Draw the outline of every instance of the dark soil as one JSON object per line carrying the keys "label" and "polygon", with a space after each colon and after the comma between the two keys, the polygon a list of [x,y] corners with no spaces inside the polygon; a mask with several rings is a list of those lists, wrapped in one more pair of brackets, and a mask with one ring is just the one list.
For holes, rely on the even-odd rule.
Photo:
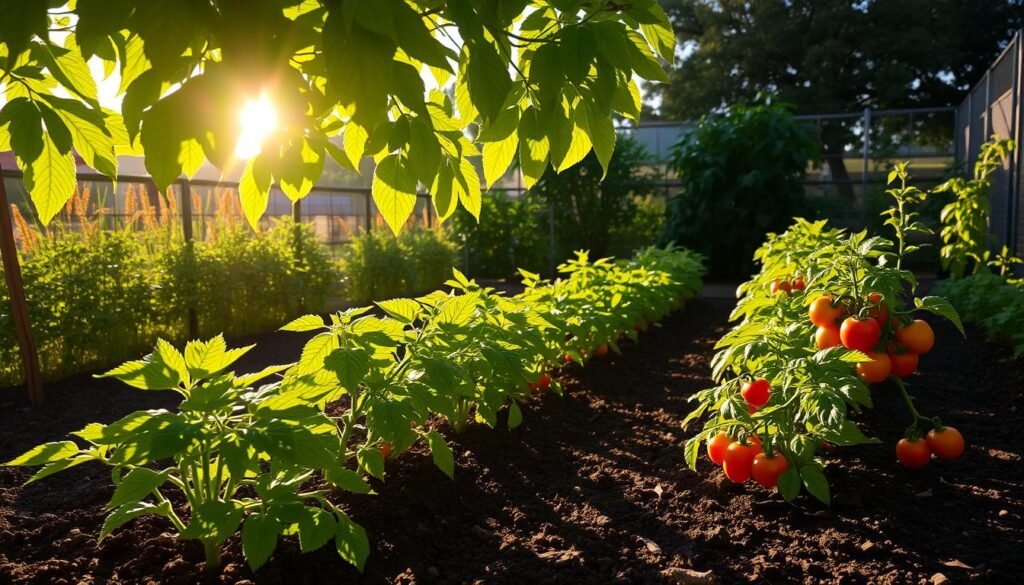
{"label": "dark soil", "polygon": [[[829,509],[803,495],[793,506],[757,486],[733,486],[702,455],[699,475],[686,469],[681,447],[687,436],[679,426],[690,407],[686,398],[707,385],[713,344],[725,330],[730,301],[701,299],[614,358],[568,370],[561,377],[568,395],[536,400],[518,430],[476,426],[451,440],[458,459],[454,483],[441,474],[424,453],[411,453],[390,464],[388,482],[377,486],[378,496],[352,497],[346,507],[371,535],[372,553],[362,577],[327,549],[302,556],[292,539],[285,539],[267,565],[254,575],[244,565],[237,537],[228,542],[223,572],[203,578],[200,546],[173,540],[162,520],[139,519],[98,545],[96,538],[104,516],[102,507],[112,490],[107,469],[84,466],[23,488],[29,470],[0,467],[0,582],[77,583],[193,582],[326,583],[664,583],[664,570],[674,567],[713,571],[719,582],[938,583],[937,572],[952,582],[1019,583],[1024,577],[1024,467],[1022,463],[1024,368],[1002,348],[985,343],[975,330],[963,341],[951,327],[936,323],[939,344],[921,363],[925,371],[911,379],[921,409],[962,430],[969,448],[961,460],[911,472],[896,465],[892,447],[909,420],[894,387],[876,390],[876,409],[861,416],[866,429],[884,444],[838,451],[828,466],[834,501]],[[173,407],[175,397],[135,391],[106,381],[83,377],[48,386],[50,405],[36,412],[17,402],[0,403],[0,459],[7,459],[41,441],[55,440],[93,420],[108,421],[138,408]],[[242,370],[286,360],[299,353],[301,335],[264,335]]]}

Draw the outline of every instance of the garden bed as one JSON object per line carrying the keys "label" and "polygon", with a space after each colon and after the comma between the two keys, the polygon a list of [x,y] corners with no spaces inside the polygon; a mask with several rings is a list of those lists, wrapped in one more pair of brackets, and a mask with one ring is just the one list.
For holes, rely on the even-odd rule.
{"label": "garden bed", "polygon": [[[451,440],[457,463],[455,482],[448,480],[423,452],[410,452],[388,466],[388,482],[375,484],[379,497],[349,496],[351,516],[368,530],[372,549],[363,579],[329,547],[303,556],[290,538],[254,577],[244,563],[237,536],[228,541],[224,570],[210,581],[425,583],[657,583],[671,566],[713,571],[721,582],[920,582],[939,572],[952,581],[1014,582],[1024,571],[1020,545],[1024,538],[1024,470],[1019,439],[1024,431],[1024,370],[1003,348],[985,343],[977,330],[963,341],[950,325],[932,320],[939,342],[910,383],[922,411],[943,413],[944,421],[962,430],[969,447],[961,460],[912,471],[897,466],[892,448],[908,422],[895,389],[880,385],[875,392],[876,409],[862,416],[866,431],[885,443],[835,451],[827,470],[833,486],[833,505],[829,509],[804,495],[792,506],[757,486],[733,486],[716,470],[700,476],[686,469],[681,445],[689,435],[680,429],[691,393],[709,386],[709,362],[714,342],[724,333],[731,300],[700,299],[616,356],[581,368],[570,367],[562,377],[567,396],[542,398],[526,411],[524,425],[512,431],[473,427]],[[87,465],[22,488],[31,470],[0,467],[0,582],[191,582],[199,579],[203,547],[161,536],[169,527],[154,517],[138,520],[97,545],[96,538],[112,488],[105,468]],[[31,412],[22,403],[0,398],[0,456],[4,461],[40,442],[55,440],[93,420],[112,420],[135,409],[171,407],[178,401],[173,394],[139,392],[114,381],[80,377],[48,386],[49,407]],[[295,334],[270,334],[252,339],[260,344],[237,367],[243,371],[298,356],[304,338]],[[700,469],[712,469],[702,453]]]}

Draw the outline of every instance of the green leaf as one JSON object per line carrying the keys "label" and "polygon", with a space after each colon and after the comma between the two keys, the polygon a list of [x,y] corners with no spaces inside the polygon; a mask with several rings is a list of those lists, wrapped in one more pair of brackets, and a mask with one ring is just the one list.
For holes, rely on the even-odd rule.
{"label": "green leaf", "polygon": [[475,218],[479,220],[482,201],[482,196],[479,176],[474,166],[468,158],[461,159],[459,167],[455,171],[455,181],[453,185],[454,192],[456,193],[461,204]]}
{"label": "green leaf", "polygon": [[255,571],[265,563],[276,548],[278,535],[282,529],[281,524],[273,517],[260,513],[254,513],[247,518],[243,525],[241,536],[243,554],[251,569]]}
{"label": "green leaf", "polygon": [[795,499],[800,492],[801,480],[799,473],[795,467],[791,467],[779,477],[777,488],[787,502]]}
{"label": "green leaf", "polygon": [[339,348],[333,350],[324,360],[324,368],[334,373],[340,385],[347,390],[354,391],[370,371],[371,366],[370,357],[365,349],[353,349]]}
{"label": "green leaf", "polygon": [[33,448],[21,455],[5,463],[6,466],[33,466],[46,464],[65,460],[71,458],[79,453],[79,447],[72,441],[63,441],[59,442],[52,442],[39,445]]}
{"label": "green leaf", "polygon": [[358,494],[371,494],[373,490],[360,474],[352,470],[338,466],[338,467],[327,468],[325,475],[325,479],[336,486],[347,491]]}
{"label": "green leaf", "polygon": [[148,468],[141,467],[131,470],[118,484],[111,499],[106,506],[107,510],[117,508],[125,504],[137,502],[145,498],[167,481],[170,471],[166,470],[159,472]]}
{"label": "green leaf", "polygon": [[587,126],[585,130],[593,145],[594,151],[603,169],[602,180],[607,174],[616,141],[616,136],[613,123],[610,116],[603,116],[596,112],[594,108],[587,106]]}
{"label": "green leaf", "polygon": [[417,302],[411,299],[404,298],[402,299],[394,299],[376,302],[375,304],[379,307],[390,317],[406,324],[411,324],[418,318],[421,312],[421,307]]}
{"label": "green leaf", "polygon": [[567,79],[574,83],[580,83],[587,77],[592,63],[596,55],[596,39],[590,27],[585,25],[565,27],[561,32],[560,55],[564,72]]}
{"label": "green leaf", "polygon": [[319,508],[304,507],[298,525],[299,541],[302,552],[309,552],[319,549],[335,536],[337,528],[337,523],[333,515]]}
{"label": "green leaf", "polygon": [[511,430],[521,425],[523,418],[522,412],[517,402],[513,401],[509,403],[508,426]]}
{"label": "green leaf", "polygon": [[59,472],[86,462],[96,460],[91,456],[81,456],[50,463],[45,465],[24,483],[27,485],[45,478]]}
{"label": "green leaf", "polygon": [[186,539],[206,540],[218,543],[222,542],[232,535],[237,529],[243,518],[243,510],[235,501],[227,502],[216,500],[208,500],[194,505],[192,509],[192,516],[182,535]]}
{"label": "green leaf", "polygon": [[953,323],[964,337],[965,333],[959,314],[949,301],[941,297],[935,296],[928,296],[923,298],[915,298],[915,305],[918,309],[927,311],[944,318]]}
{"label": "green leaf", "polygon": [[442,436],[434,430],[430,430],[424,435],[427,441],[432,454],[433,461],[438,468],[450,478],[454,478],[454,456],[452,451]]}
{"label": "green leaf", "polygon": [[337,526],[335,534],[335,540],[338,553],[343,559],[362,571],[369,553],[369,542],[365,530],[345,514],[339,511],[337,518]]}
{"label": "green leaf", "polygon": [[147,515],[154,515],[166,517],[170,516],[171,512],[171,506],[169,502],[164,502],[158,505],[145,502],[133,502],[120,507],[113,511],[105,520],[99,535],[99,542],[108,536],[115,530],[119,528],[128,522],[140,516]]}
{"label": "green leaf", "polygon": [[357,453],[357,462],[362,470],[374,477],[383,480],[385,473],[384,465],[385,465],[384,459],[380,451],[375,448],[362,448]]}
{"label": "green leaf", "polygon": [[[160,343],[155,351],[139,360],[127,362],[107,372],[95,377],[114,377],[131,386],[145,390],[162,390],[175,389],[182,380],[181,372],[186,370],[183,357],[179,363],[173,354],[177,352],[165,341],[163,347],[169,347],[173,352],[159,352]],[[170,356],[174,364],[168,364],[165,360],[165,355]]]}
{"label": "green leaf", "polygon": [[[62,209],[69,198],[73,195],[76,185],[76,167],[73,156],[70,151],[62,153],[52,139],[50,133],[42,134],[42,148],[37,159],[27,162],[27,166],[23,168],[25,185],[29,191],[40,220],[45,226]],[[12,132],[12,141],[17,137]]]}
{"label": "green leaf", "polygon": [[224,370],[252,349],[256,345],[250,345],[245,347],[228,350],[223,335],[219,335],[206,342],[195,340],[189,342],[186,346],[184,356],[185,364],[190,375],[196,379],[207,378]]}
{"label": "green leaf", "polygon": [[298,332],[305,332],[323,329],[325,325],[323,318],[317,315],[308,314],[297,318],[280,328],[281,331]]}
{"label": "green leaf", "polygon": [[522,113],[519,130],[519,154],[524,186],[529,189],[543,176],[548,164],[550,149],[550,145],[546,130],[541,122],[539,112],[531,106]]}
{"label": "green leaf", "polygon": [[403,164],[402,159],[399,155],[391,154],[380,161],[375,170],[371,190],[375,204],[393,233],[397,235],[415,207],[417,198],[416,193],[416,180]]}
{"label": "green leaf", "polygon": [[830,491],[828,482],[820,467],[816,464],[809,464],[800,468],[800,474],[803,484],[809,493],[819,500],[827,505],[830,503]]}
{"label": "green leaf", "polygon": [[494,45],[481,39],[466,44],[468,59],[465,78],[472,102],[486,120],[491,120],[498,115],[512,87],[512,82],[509,74],[506,60],[501,57]]}
{"label": "green leaf", "polygon": [[684,456],[688,466],[691,470],[696,471],[697,459],[698,459],[700,447],[702,442],[699,436],[691,438],[687,441],[684,447]]}
{"label": "green leaf", "polygon": [[505,138],[499,141],[491,142],[485,142],[483,148],[483,161],[484,173],[487,187],[490,188],[496,182],[503,177],[514,159],[519,145],[519,133],[514,131]]}
{"label": "green leaf", "polygon": [[269,182],[264,186],[259,185],[253,172],[254,160],[249,160],[244,168],[239,184],[239,195],[241,204],[245,217],[254,230],[258,231],[260,219],[265,212],[269,201]]}

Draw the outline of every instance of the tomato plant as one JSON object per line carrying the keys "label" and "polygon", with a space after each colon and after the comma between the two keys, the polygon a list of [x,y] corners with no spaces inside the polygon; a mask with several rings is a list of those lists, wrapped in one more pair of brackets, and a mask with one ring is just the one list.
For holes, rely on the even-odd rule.
{"label": "tomato plant", "polygon": [[[704,427],[688,440],[684,451],[688,464],[695,469],[699,444],[714,438],[715,450],[728,443],[735,454],[724,458],[728,478],[745,482],[753,468],[746,465],[749,452],[740,446],[746,437],[758,437],[765,453],[756,460],[760,484],[777,488],[787,500],[795,498],[802,488],[826,503],[831,499],[821,451],[824,445],[839,447],[879,442],[865,435],[848,415],[873,405],[870,385],[890,381],[903,397],[913,420],[906,432],[907,442],[919,439],[930,456],[931,450],[922,436],[930,429],[943,429],[940,420],[920,415],[900,376],[910,375],[918,365],[918,355],[931,347],[935,337],[925,322],[914,318],[915,311],[926,311],[950,320],[962,331],[959,317],[948,302],[937,296],[913,297],[917,279],[902,267],[902,257],[915,251],[907,235],[922,231],[912,207],[925,196],[908,185],[905,165],[898,165],[889,178],[895,206],[886,214],[896,242],[864,232],[849,234],[820,222],[798,219],[786,233],[772,234],[754,254],[762,269],[739,289],[740,298],[731,317],[737,324],[717,343],[711,371],[717,385],[695,395],[696,408],[688,415],[683,427],[705,417]],[[802,295],[773,294],[772,284],[800,277],[805,283]],[[753,380],[763,380],[771,390],[770,400],[760,403],[763,394],[752,393]],[[955,452],[955,440],[942,437],[950,444],[949,453]],[[906,455],[906,461],[915,464],[913,455]]]}

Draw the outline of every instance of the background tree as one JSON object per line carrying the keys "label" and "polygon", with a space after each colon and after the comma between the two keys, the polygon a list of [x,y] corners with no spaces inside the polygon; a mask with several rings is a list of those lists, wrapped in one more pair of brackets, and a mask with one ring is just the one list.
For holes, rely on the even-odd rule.
{"label": "background tree", "polygon": [[560,257],[567,257],[573,250],[584,249],[591,251],[591,257],[602,257],[608,254],[613,228],[632,222],[636,209],[635,197],[644,197],[655,192],[657,188],[656,177],[650,167],[644,165],[649,162],[649,155],[640,143],[627,136],[620,136],[605,176],[597,156],[590,154],[580,163],[561,173],[548,170],[532,189],[529,196],[541,200],[545,206],[551,208],[555,225],[555,235]]}
{"label": "background tree", "polygon": [[[1024,26],[1024,0],[764,0],[753,2],[730,0],[661,0],[679,36],[682,59],[677,59],[668,84],[656,86],[661,102],[657,113],[668,119],[696,119],[708,111],[740,100],[751,100],[760,92],[773,93],[800,113],[850,112],[866,108],[898,108],[957,104],[971,84],[976,81],[1017,29]],[[851,138],[849,125],[831,124],[822,127],[822,155],[838,185],[846,185],[846,195],[851,195],[841,153]]]}

